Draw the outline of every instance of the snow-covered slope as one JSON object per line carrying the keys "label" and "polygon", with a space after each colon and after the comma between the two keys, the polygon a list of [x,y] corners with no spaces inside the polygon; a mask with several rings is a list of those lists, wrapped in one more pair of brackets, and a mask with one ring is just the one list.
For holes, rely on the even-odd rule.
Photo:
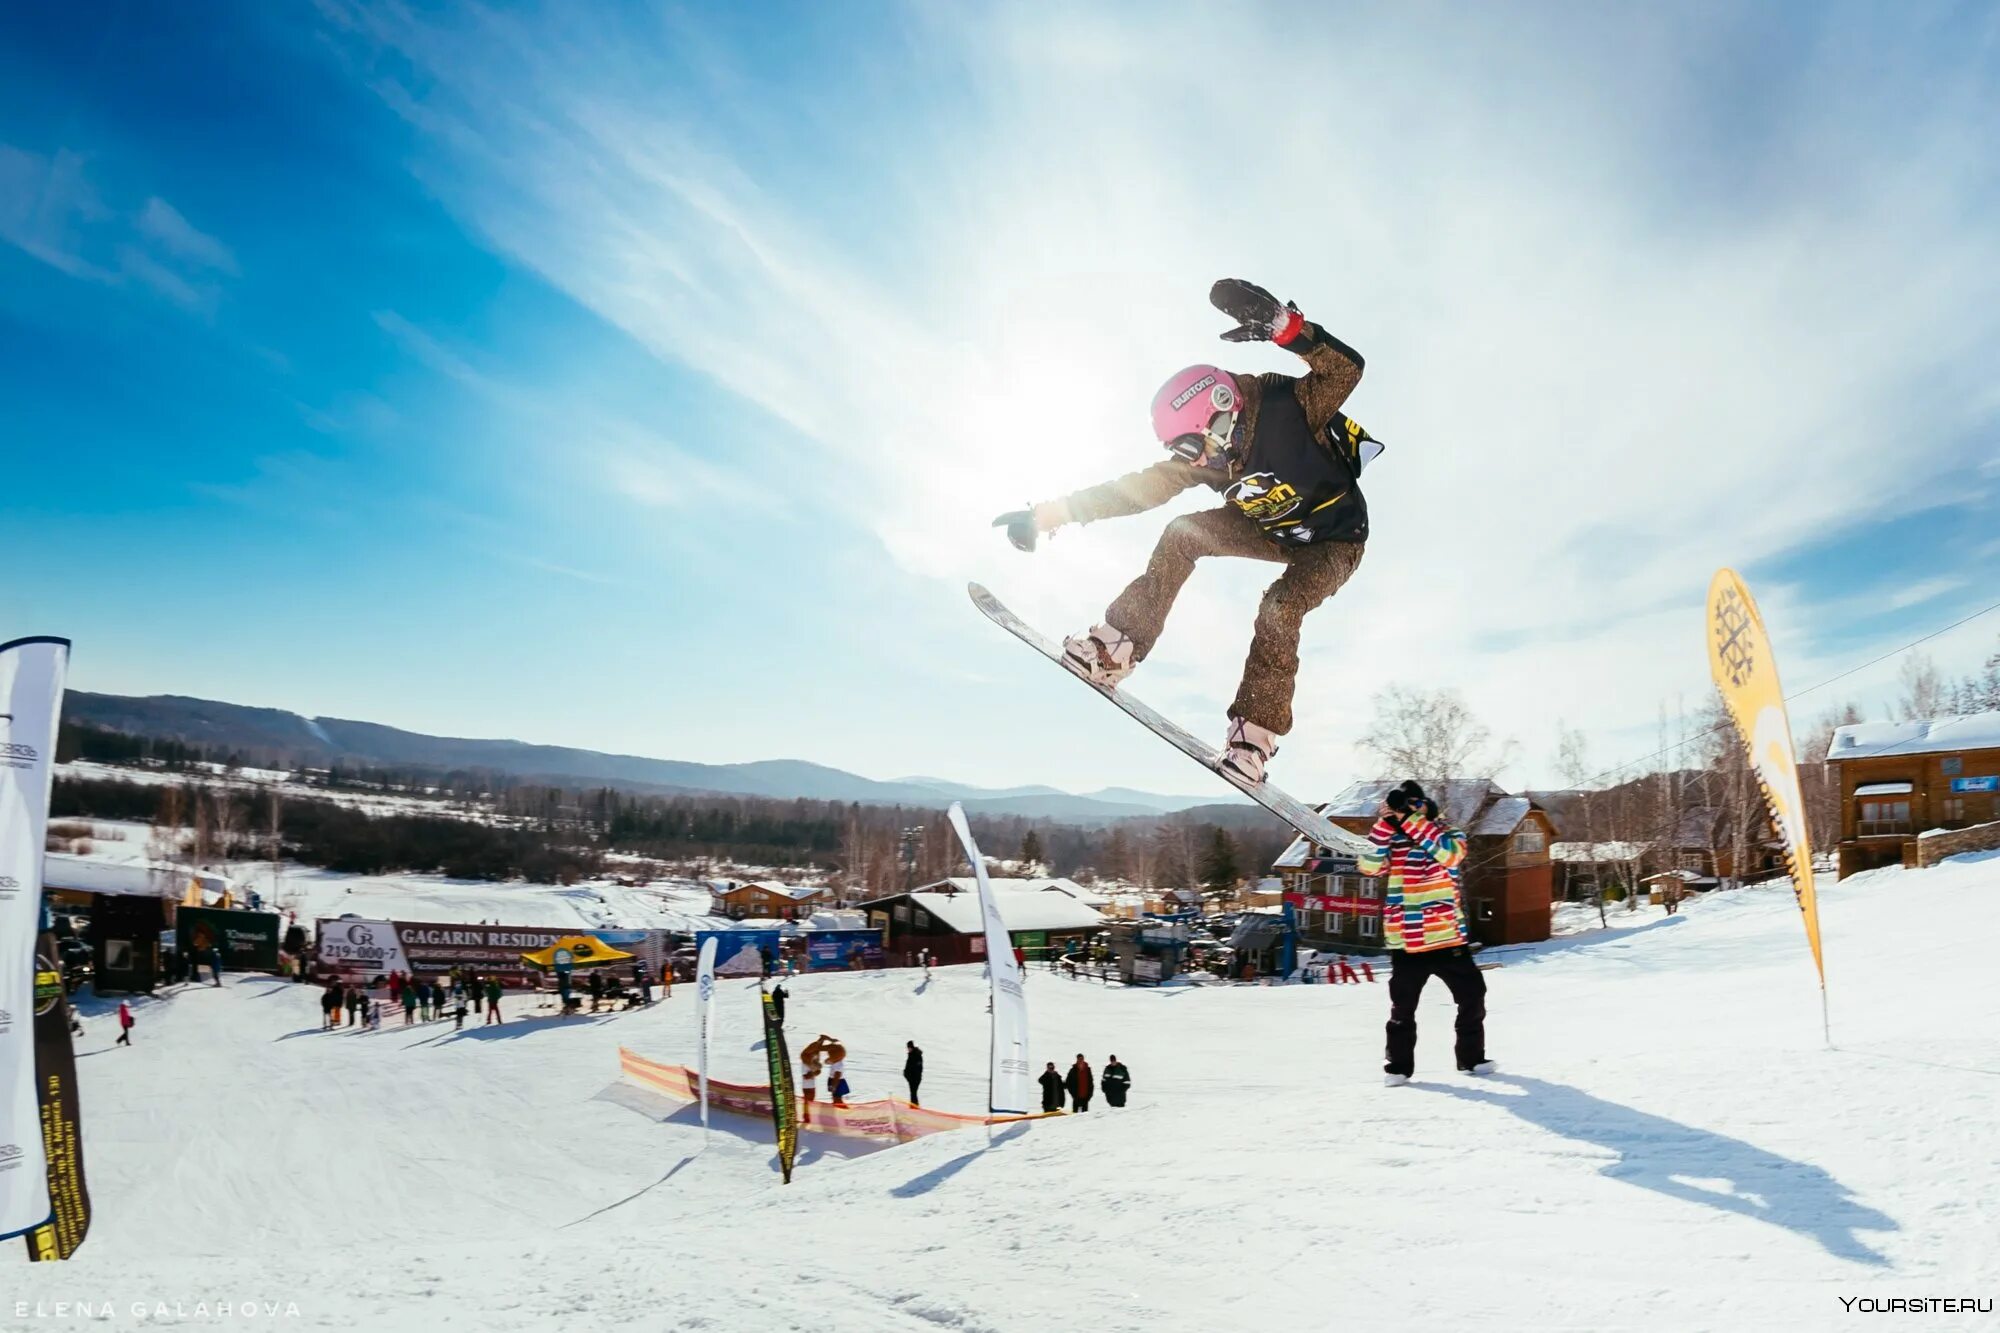
{"label": "snow-covered slope", "polygon": [[[778,1183],[765,1124],[718,1114],[707,1143],[690,1108],[666,1115],[614,1086],[618,1044],[673,1062],[693,1057],[692,988],[645,1012],[605,1018],[321,1034],[312,990],[256,978],[140,1004],[135,1048],[113,1049],[110,1019],[92,1017],[80,1065],[96,1230],[63,1270],[0,1258],[0,1327],[48,1329],[56,1300],[109,1302],[112,1327],[134,1327],[133,1303],[268,1300],[298,1304],[288,1327],[499,1330],[668,1327],[728,1330],[1403,1328],[1827,1328],[1852,1320],[1840,1297],[1994,1296],[2000,1283],[2000,994],[1989,943],[2000,923],[2000,857],[1879,873],[1824,887],[1835,1050],[1822,1045],[1818,996],[1796,909],[1784,889],[1727,894],[1610,938],[1561,940],[1490,971],[1491,1044],[1505,1071],[1481,1082],[1448,1073],[1449,1003],[1427,995],[1417,1083],[1380,1087],[1382,986],[1115,990],[1038,973],[1029,984],[1038,1059],[1124,1056],[1136,1080],[1131,1107],[870,1151],[807,1135],[794,1184]],[[981,974],[972,968],[800,978],[791,988],[794,1041],[825,1031],[846,1040],[857,1097],[895,1093],[906,1038],[928,1051],[927,1104],[978,1110],[987,1048]],[[718,1074],[761,1080],[752,988],[723,987]],[[1913,1327],[1988,1327],[1992,1318],[1937,1314]]]}

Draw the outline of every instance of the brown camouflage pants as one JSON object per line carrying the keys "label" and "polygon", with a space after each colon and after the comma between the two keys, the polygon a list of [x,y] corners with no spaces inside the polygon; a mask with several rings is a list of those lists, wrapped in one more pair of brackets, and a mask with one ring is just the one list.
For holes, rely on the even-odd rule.
{"label": "brown camouflage pants", "polygon": [[1361,563],[1363,542],[1325,542],[1294,548],[1280,548],[1235,507],[1224,507],[1174,518],[1166,527],[1143,574],[1129,585],[1107,611],[1104,622],[1133,638],[1135,662],[1144,660],[1158,640],[1174,600],[1200,558],[1212,556],[1242,557],[1284,564],[1285,570],[1263,594],[1240,685],[1229,714],[1285,735],[1291,728],[1301,622],[1306,614],[1340,590]]}

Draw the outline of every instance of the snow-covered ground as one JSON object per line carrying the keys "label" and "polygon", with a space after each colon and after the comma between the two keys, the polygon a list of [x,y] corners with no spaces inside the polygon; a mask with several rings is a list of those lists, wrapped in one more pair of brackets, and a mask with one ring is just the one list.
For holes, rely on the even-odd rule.
{"label": "snow-covered ground", "polygon": [[[670,1062],[693,1058],[693,988],[647,1011],[604,1017],[322,1034],[312,989],[254,977],[140,1003],[135,1047],[114,1050],[111,1019],[93,1015],[79,1061],[95,1229],[78,1258],[60,1268],[0,1257],[0,1328],[67,1327],[56,1301],[108,1303],[111,1327],[138,1326],[132,1308],[234,1302],[296,1304],[284,1327],[459,1329],[957,1330],[1330,1328],[1683,1329],[1833,1328],[1855,1319],[1839,1298],[2000,1297],[2000,991],[1989,944],[2000,924],[2000,856],[1882,872],[1823,887],[1834,1048],[1822,1044],[1818,992],[1796,909],[1784,887],[1716,895],[1625,931],[1551,941],[1488,972],[1495,1077],[1475,1082],[1449,1072],[1450,1005],[1438,987],[1426,996],[1416,1083],[1380,1086],[1382,986],[1111,988],[1034,973],[1029,984],[1038,1061],[1122,1055],[1135,1077],[1130,1107],[875,1150],[806,1135],[794,1184],[779,1183],[765,1123],[718,1114],[706,1142],[691,1108],[664,1112],[616,1085],[618,1045]],[[847,1042],[856,1097],[897,1093],[904,1040],[927,1049],[926,1103],[980,1110],[988,1036],[979,968],[804,977],[791,984],[794,1043],[826,1031]],[[762,1082],[752,987],[722,987],[717,1073]],[[1932,1314],[1898,1326],[1989,1328],[1993,1316]]]}

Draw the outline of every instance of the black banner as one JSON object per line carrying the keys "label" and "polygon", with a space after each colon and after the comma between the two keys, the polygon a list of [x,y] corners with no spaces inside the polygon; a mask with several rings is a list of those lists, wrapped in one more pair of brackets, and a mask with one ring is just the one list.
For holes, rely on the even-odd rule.
{"label": "black banner", "polygon": [[85,1179],[74,1055],[70,1032],[71,1012],[64,990],[53,934],[45,932],[39,937],[35,979],[34,1047],[40,1107],[53,1219],[24,1236],[31,1261],[51,1261],[69,1258],[84,1241],[90,1223],[90,1206]]}
{"label": "black banner", "polygon": [[797,1150],[797,1121],[795,1088],[784,1029],[778,1018],[774,998],[768,992],[761,995],[765,1042],[770,1073],[773,1115],[779,1160],[784,1182],[790,1183]]}
{"label": "black banner", "polygon": [[205,966],[219,952],[224,971],[279,972],[279,942],[281,919],[277,913],[181,906],[177,908],[175,921],[177,946],[184,955]]}

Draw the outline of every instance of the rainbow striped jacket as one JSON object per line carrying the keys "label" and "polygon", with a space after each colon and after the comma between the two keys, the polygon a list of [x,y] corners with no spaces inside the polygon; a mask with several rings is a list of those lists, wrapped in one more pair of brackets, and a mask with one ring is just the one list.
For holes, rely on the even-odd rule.
{"label": "rainbow striped jacket", "polygon": [[1383,914],[1385,947],[1414,953],[1439,950],[1468,943],[1454,870],[1466,857],[1466,835],[1420,816],[1403,820],[1401,832],[1386,819],[1378,819],[1369,834],[1370,849],[1357,857],[1358,868],[1364,875],[1388,877]]}

